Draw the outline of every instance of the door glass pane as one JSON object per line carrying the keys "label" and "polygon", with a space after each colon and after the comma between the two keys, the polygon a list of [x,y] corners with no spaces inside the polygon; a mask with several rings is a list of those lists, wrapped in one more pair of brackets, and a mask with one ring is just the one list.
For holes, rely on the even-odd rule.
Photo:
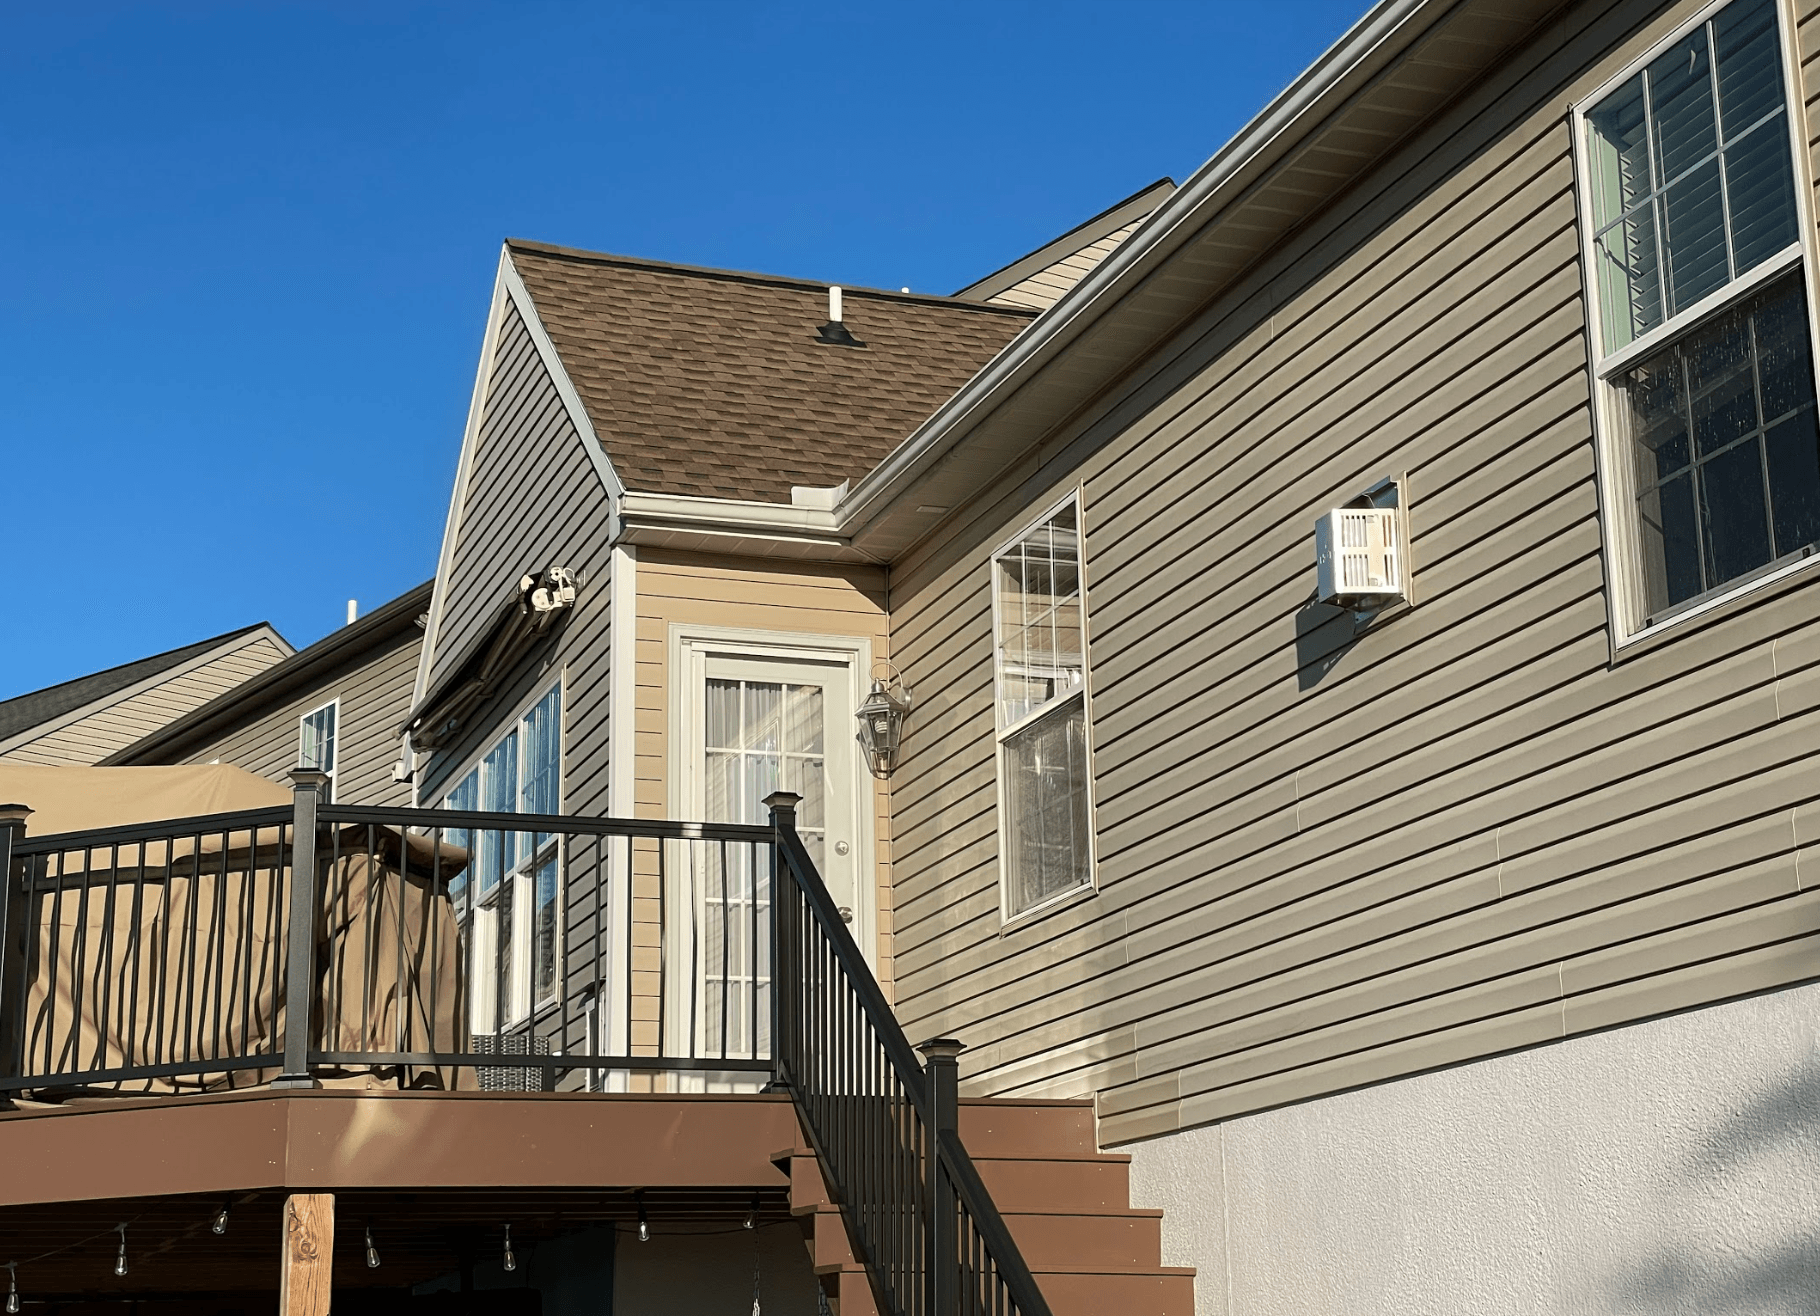
{"label": "door glass pane", "polygon": [[[481,811],[516,813],[518,769],[517,732],[508,734],[485,758],[481,766]],[[480,832],[477,862],[479,890],[483,894],[493,889],[517,863],[517,834],[488,829]]]}
{"label": "door glass pane", "polygon": [[535,1000],[541,1002],[554,998],[557,981],[557,923],[559,886],[556,860],[553,855],[536,868],[533,877],[533,898],[536,906],[533,986]]}

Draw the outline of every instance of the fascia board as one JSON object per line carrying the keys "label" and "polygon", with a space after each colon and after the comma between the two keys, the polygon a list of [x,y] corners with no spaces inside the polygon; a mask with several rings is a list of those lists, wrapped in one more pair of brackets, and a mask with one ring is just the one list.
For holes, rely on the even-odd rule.
{"label": "fascia board", "polygon": [[1454,0],[1383,0],[1203,166],[1129,237],[1035,321],[857,485],[835,510],[841,535],[854,540],[942,455],[1204,228],[1217,221],[1219,212],[1368,80],[1405,50],[1423,30],[1453,6]]}
{"label": "fascia board", "polygon": [[[526,326],[545,368],[556,387],[567,414],[578,433],[606,493],[611,507],[615,509],[626,488],[605,451],[574,385],[541,319],[531,295],[512,261],[509,246],[502,254],[502,276],[505,287]],[[616,527],[609,525],[609,538],[613,537]]]}
{"label": "fascia board", "polygon": [[507,249],[502,245],[485,331],[451,497],[419,662],[413,685],[412,706],[420,702],[434,661],[446,594],[446,587],[461,529],[479,430],[486,406],[506,297],[506,272],[510,265]]}

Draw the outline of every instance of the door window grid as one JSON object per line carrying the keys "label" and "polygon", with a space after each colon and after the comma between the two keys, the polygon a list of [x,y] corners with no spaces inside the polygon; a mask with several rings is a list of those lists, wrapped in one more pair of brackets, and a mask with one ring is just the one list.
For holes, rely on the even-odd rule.
{"label": "door window grid", "polygon": [[1085,698],[1085,646],[1078,504],[1072,499],[994,557],[995,683],[998,708],[1002,886],[1005,913],[1013,918],[1092,883],[1091,789]]}
{"label": "door window grid", "polygon": [[1601,467],[1613,508],[1614,616],[1623,636],[1717,599],[1814,552],[1820,541],[1820,427],[1816,426],[1811,329],[1778,14],[1773,0],[1736,0],[1715,10],[1599,98],[1583,116],[1592,230],[1589,259],[1600,342],[1611,459]]}
{"label": "door window grid", "polygon": [[[823,869],[827,822],[824,698],[820,685],[707,678],[704,705],[705,821],[759,823],[765,821],[764,797],[781,788],[799,794],[798,833],[818,869]],[[770,915],[769,871],[756,864],[748,846],[708,849],[700,877],[700,981],[705,1008],[697,1014],[704,1029],[724,1021],[728,1030],[725,1052],[719,1036],[698,1038],[703,1051],[734,1056],[768,1055],[770,977],[768,923]]]}
{"label": "door window grid", "polygon": [[[470,870],[451,885],[459,917],[472,914],[474,981],[471,1028],[477,1033],[490,1033],[522,1023],[534,1009],[553,1000],[559,987],[557,919],[561,888],[558,838],[550,834],[449,828],[443,836],[470,850]],[[445,796],[444,807],[510,813],[557,813],[560,789],[560,685],[541,697]],[[505,1000],[497,999],[502,984]]]}

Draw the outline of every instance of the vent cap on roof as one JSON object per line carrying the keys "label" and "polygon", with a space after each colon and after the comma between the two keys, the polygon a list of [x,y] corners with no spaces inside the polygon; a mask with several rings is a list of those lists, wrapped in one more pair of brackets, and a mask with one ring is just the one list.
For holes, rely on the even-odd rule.
{"label": "vent cap on roof", "polygon": [[855,337],[845,325],[843,319],[843,289],[837,285],[830,285],[829,290],[829,321],[819,328],[816,341],[825,344],[861,348],[866,347],[865,343]]}

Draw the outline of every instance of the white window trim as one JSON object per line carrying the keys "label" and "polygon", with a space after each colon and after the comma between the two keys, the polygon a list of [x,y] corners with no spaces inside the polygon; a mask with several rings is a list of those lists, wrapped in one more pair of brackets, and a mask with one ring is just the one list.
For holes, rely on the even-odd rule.
{"label": "white window trim", "polygon": [[[520,702],[512,715],[497,722],[495,733],[438,787],[435,808],[446,808],[448,797],[470,772],[479,772],[485,759],[513,732],[521,731],[525,716],[553,691],[559,692],[557,727],[557,814],[567,814],[566,729],[568,714],[566,668],[551,681],[539,684],[532,695]],[[504,1022],[494,1001],[494,1033],[508,1032],[531,1024],[547,1011],[560,1005],[564,988],[563,969],[565,950],[559,913],[556,944],[557,984],[555,995],[542,1001],[532,999],[530,954],[514,956],[513,993],[528,1002],[525,1011]],[[558,906],[567,898],[563,860],[565,837],[559,834],[556,839],[558,868]],[[529,889],[533,869],[527,855],[504,880],[523,881]],[[480,913],[479,885],[470,869],[467,904],[470,915]],[[524,743],[521,735],[519,751],[519,790],[523,792]],[[525,921],[527,950],[535,933],[531,922]],[[534,913],[536,896],[532,889],[524,907]]]}
{"label": "white window trim", "polygon": [[335,803],[337,778],[342,760],[343,732],[340,700],[338,696],[315,706],[299,715],[298,724],[298,764],[303,764],[304,729],[310,719],[326,709],[333,709],[334,747],[334,765],[327,772],[329,783],[328,796],[324,803]]}
{"label": "white window trim", "polygon": [[[1069,902],[1095,894],[1099,888],[1093,718],[1091,714],[1092,679],[1089,638],[1088,574],[1083,489],[1079,484],[1005,538],[990,555],[988,566],[992,613],[992,700],[994,713],[998,862],[1001,933]],[[1007,724],[998,690],[1000,651],[1003,631],[996,572],[1000,558],[1017,547],[1027,536],[1070,505],[1075,508],[1081,595],[1082,682],[1079,688]],[[1019,911],[1012,913],[1008,877],[1008,846],[1009,814],[1005,752],[1007,739],[1045,716],[1059,713],[1077,698],[1081,704],[1087,755],[1086,806],[1088,821],[1088,881]]]}
{"label": "white window trim", "polygon": [[1797,572],[1820,568],[1820,553],[1755,573],[1646,626],[1635,583],[1637,556],[1634,512],[1620,490],[1623,431],[1615,412],[1616,390],[1606,382],[1610,377],[1798,265],[1802,267],[1815,381],[1820,387],[1820,306],[1816,306],[1816,269],[1820,261],[1815,229],[1815,182],[1805,143],[1806,113],[1791,0],[1774,0],[1783,70],[1787,126],[1795,187],[1800,241],[1615,352],[1605,353],[1598,290],[1589,155],[1586,144],[1586,113],[1663,52],[1735,1],[1712,0],[1569,106],[1593,415],[1595,461],[1612,657]]}

